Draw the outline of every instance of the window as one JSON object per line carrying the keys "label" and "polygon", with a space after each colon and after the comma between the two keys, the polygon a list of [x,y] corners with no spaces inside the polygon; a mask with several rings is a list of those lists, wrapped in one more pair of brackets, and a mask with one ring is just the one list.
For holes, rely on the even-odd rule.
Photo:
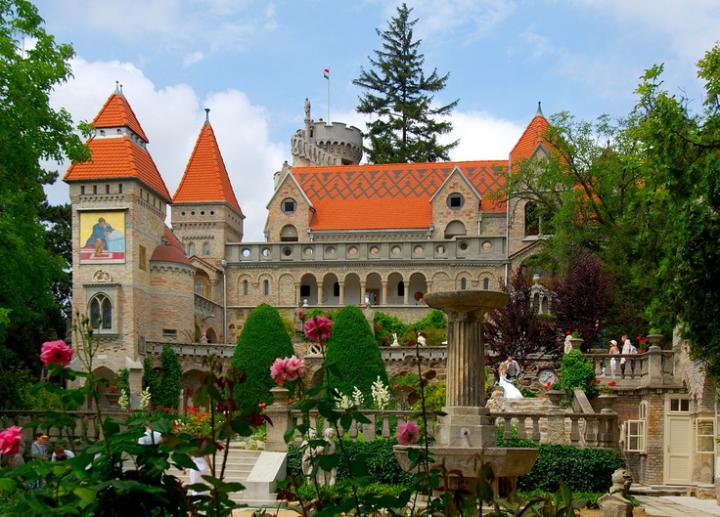
{"label": "window", "polygon": [[85,195],[85,187],[86,186],[82,185],[80,190],[81,195]]}
{"label": "window", "polygon": [[177,330],[175,329],[163,329],[162,332],[163,337],[168,338],[177,338]]}
{"label": "window", "polygon": [[624,423],[625,433],[625,450],[632,452],[645,452],[646,430],[646,420],[629,420]]}
{"label": "window", "polygon": [[647,419],[647,405],[648,405],[646,401],[644,401],[640,403],[638,413],[640,419]]}
{"label": "window", "polygon": [[486,277],[486,278],[483,279],[483,289],[485,290],[489,290],[490,284],[490,279]]}
{"label": "window", "polygon": [[294,242],[298,241],[298,233],[296,228],[292,225],[286,225],[281,229],[280,236],[280,240],[284,242]]}
{"label": "window", "polygon": [[715,452],[715,444],[716,442],[714,428],[714,420],[711,418],[698,418],[695,423],[696,427],[696,452],[704,454],[709,453],[711,454]]}
{"label": "window", "polygon": [[405,292],[405,288],[404,283],[403,281],[400,281],[397,286],[397,296],[404,296]]}
{"label": "window", "polygon": [[105,192],[106,194],[110,194],[110,186],[111,185],[107,184],[105,186]]}
{"label": "window", "polygon": [[123,192],[123,185],[121,182],[118,186],[118,193],[122,194]]}
{"label": "window", "polygon": [[295,212],[296,208],[296,203],[294,199],[290,198],[285,198],[281,203],[281,207],[282,211],[286,214],[292,214]]}
{"label": "window", "polygon": [[463,276],[460,280],[460,289],[462,290],[466,290],[467,288],[467,279],[464,277]]}
{"label": "window", "polygon": [[459,193],[453,193],[448,196],[447,200],[447,204],[449,208],[456,210],[461,208],[464,204],[464,197]]}
{"label": "window", "polygon": [[311,293],[310,285],[301,285],[300,288],[300,295],[303,299],[304,298],[310,297],[310,291]]}
{"label": "window", "polygon": [[97,185],[93,185],[93,194],[97,194]]}
{"label": "window", "polygon": [[690,403],[689,399],[672,398],[670,401],[670,412],[689,412],[690,408]]}
{"label": "window", "polygon": [[333,285],[333,296],[335,297],[339,297],[340,295],[340,287],[338,282],[335,282]]}
{"label": "window", "polygon": [[144,246],[140,245],[139,246],[139,256],[138,263],[139,269],[143,270],[143,271],[147,270],[146,248]]}
{"label": "window", "polygon": [[210,254],[210,246],[209,242],[205,241],[207,242],[203,242],[202,247],[202,252],[204,256],[209,256]]}
{"label": "window", "polygon": [[534,202],[530,201],[525,204],[524,212],[525,218],[525,236],[538,236],[540,233],[540,214],[538,205]]}
{"label": "window", "polygon": [[209,279],[205,273],[198,272],[195,276],[194,286],[194,290],[196,294],[204,297],[209,299]]}
{"label": "window", "polygon": [[449,223],[446,227],[444,234],[446,239],[451,239],[457,236],[462,236],[466,234],[466,228],[464,224],[460,221],[455,220]]}
{"label": "window", "polygon": [[188,256],[192,256],[195,255],[195,244],[191,242],[187,244],[187,254]]}
{"label": "window", "polygon": [[102,329],[107,330],[112,328],[112,305],[110,300],[105,294],[98,294],[91,299],[90,304],[90,320],[93,329]]}
{"label": "window", "polygon": [[247,296],[249,292],[249,283],[247,280],[243,280],[242,285],[242,292],[243,296]]}
{"label": "window", "polygon": [[269,296],[270,292],[270,285],[269,280],[265,279],[263,282],[263,295],[265,296]]}

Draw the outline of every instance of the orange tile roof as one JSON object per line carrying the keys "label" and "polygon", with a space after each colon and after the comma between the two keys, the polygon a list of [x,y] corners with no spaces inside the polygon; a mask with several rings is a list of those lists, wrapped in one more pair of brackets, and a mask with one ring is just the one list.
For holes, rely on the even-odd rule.
{"label": "orange tile roof", "polygon": [[149,141],[131,107],[122,93],[112,93],[92,123],[97,128],[121,127],[124,126],[128,127],[148,144]]}
{"label": "orange tile roof", "polygon": [[234,192],[220,151],[211,125],[206,121],[201,130],[179,186],[173,198],[173,203],[214,202],[226,203],[242,215],[242,213]]}
{"label": "orange tile roof", "polygon": [[118,178],[136,178],[153,190],[167,201],[171,203],[171,198],[164,182],[149,152],[126,137],[92,138],[87,143],[91,153],[91,158],[88,162],[72,163],[64,177],[65,181],[75,181]]}
{"label": "orange tile roof", "polygon": [[530,122],[509,155],[511,160],[526,159],[530,158],[540,143],[545,143],[543,136],[550,125],[546,118],[538,113]]}
{"label": "orange tile roof", "polygon": [[150,260],[153,261],[169,262],[178,263],[190,266],[193,266],[187,257],[181,244],[172,231],[166,226],[162,234],[167,242],[159,245],[154,250]]}
{"label": "orange tile roof", "polygon": [[318,167],[292,167],[292,174],[312,203],[316,211],[311,222],[311,228],[316,231],[334,230],[426,228],[432,224],[432,210],[430,199],[457,165],[483,198],[481,212],[505,212],[505,200],[489,199],[488,194],[500,191],[506,181],[502,173],[507,168],[507,160],[487,161],[416,163]]}

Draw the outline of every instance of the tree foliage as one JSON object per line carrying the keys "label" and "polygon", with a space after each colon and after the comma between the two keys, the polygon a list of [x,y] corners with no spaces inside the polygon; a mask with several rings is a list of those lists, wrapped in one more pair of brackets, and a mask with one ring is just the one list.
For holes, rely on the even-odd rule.
{"label": "tree foliage", "polygon": [[434,95],[445,87],[449,74],[439,75],[436,68],[427,76],[423,68],[425,59],[419,48],[422,41],[414,39],[414,29],[417,19],[410,19],[412,9],[403,4],[397,7],[396,16],[391,19],[385,31],[376,30],[382,41],[380,50],[374,50],[374,57],[369,57],[370,69],[361,68],[360,76],[352,82],[364,90],[357,108],[357,112],[373,115],[373,120],[367,125],[370,147],[366,149],[369,161],[373,163],[418,162],[448,160],[450,150],[457,145],[457,141],[447,144],[439,143],[439,137],[450,132],[452,128],[451,121],[441,119],[450,114],[457,104],[458,100],[439,107],[433,107]]}
{"label": "tree foliage", "polygon": [[164,346],[161,355],[161,375],[155,391],[151,389],[152,401],[157,406],[162,406],[174,409],[178,407],[180,394],[182,387],[182,369],[176,353],[170,346]]}
{"label": "tree foliage", "polygon": [[261,304],[250,313],[239,337],[238,342],[230,364],[239,371],[247,373],[247,382],[236,386],[236,398],[240,407],[250,410],[256,410],[259,403],[263,402],[267,403],[271,402],[270,389],[276,386],[270,375],[270,368],[275,359],[292,356],[294,352],[291,341],[286,331],[278,311],[270,305]]}
{"label": "tree foliage", "polygon": [[355,306],[351,305],[343,308],[335,315],[332,335],[327,348],[327,359],[330,364],[334,364],[339,370],[341,377],[332,379],[332,385],[345,395],[351,396],[354,386],[361,390],[365,401],[372,401],[371,386],[379,375],[384,384],[388,384],[387,375],[381,355],[368,322],[361,310]]}
{"label": "tree foliage", "polygon": [[67,111],[50,108],[49,94],[56,85],[67,80],[71,73],[69,60],[74,53],[69,45],[57,44],[52,36],[45,31],[42,20],[34,6],[26,0],[2,0],[0,4],[0,279],[0,308],[10,312],[4,345],[11,353],[11,362],[24,361],[30,366],[37,367],[35,349],[41,341],[65,333],[64,323],[60,317],[53,289],[60,290],[68,263],[52,244],[52,228],[43,225],[43,220],[52,220],[54,215],[47,211],[43,187],[56,181],[57,173],[43,168],[44,160],[83,160],[88,158],[88,151],[74,131],[71,117]]}

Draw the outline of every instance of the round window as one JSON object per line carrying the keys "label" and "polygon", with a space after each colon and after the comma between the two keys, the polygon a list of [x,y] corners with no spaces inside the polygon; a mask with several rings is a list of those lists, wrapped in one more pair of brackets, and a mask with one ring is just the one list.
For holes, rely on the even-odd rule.
{"label": "round window", "polygon": [[454,209],[461,209],[464,204],[464,198],[461,194],[456,192],[449,195],[447,199],[447,204],[449,208]]}
{"label": "round window", "polygon": [[262,256],[265,257],[269,257],[271,252],[269,247],[264,247],[261,252]]}
{"label": "round window", "polygon": [[281,203],[281,208],[283,212],[287,214],[291,214],[295,212],[296,208],[296,202],[294,199],[290,198],[285,198]]}
{"label": "round window", "polygon": [[288,247],[284,247],[286,248],[283,248],[283,255],[287,257],[291,256],[292,252],[292,249]]}
{"label": "round window", "polygon": [[243,248],[241,252],[242,256],[246,258],[247,258],[250,256],[251,252],[252,251],[248,248]]}

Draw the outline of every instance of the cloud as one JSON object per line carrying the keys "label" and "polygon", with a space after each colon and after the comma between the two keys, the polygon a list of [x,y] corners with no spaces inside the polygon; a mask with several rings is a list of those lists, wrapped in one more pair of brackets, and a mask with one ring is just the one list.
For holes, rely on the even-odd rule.
{"label": "cloud", "polygon": [[185,68],[189,67],[203,60],[204,56],[203,52],[199,51],[194,51],[184,57],[182,65]]}
{"label": "cloud", "polygon": [[[286,145],[270,141],[269,135],[270,115],[264,107],[253,104],[243,92],[233,89],[210,93],[202,100],[191,86],[180,84],[159,88],[134,65],[117,61],[87,61],[78,57],[72,61],[74,78],[54,90],[50,103],[55,107],[65,107],[72,115],[74,120],[92,120],[114,88],[114,79],[119,80],[126,96],[150,140],[148,147],[172,195],[176,190],[204,118],[203,107],[211,108],[210,117],[237,197],[246,217],[246,240],[263,240],[262,230],[267,213],[265,207],[273,188],[272,175],[290,154]],[[46,190],[51,203],[62,203],[68,201],[67,186],[60,181]],[[67,168],[67,164],[60,164],[58,168],[62,174]]]}

